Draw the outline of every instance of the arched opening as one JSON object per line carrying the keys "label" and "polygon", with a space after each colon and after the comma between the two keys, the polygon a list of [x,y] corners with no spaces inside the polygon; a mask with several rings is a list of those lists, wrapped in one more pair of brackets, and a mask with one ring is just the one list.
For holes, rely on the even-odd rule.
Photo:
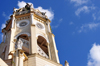
{"label": "arched opening", "polygon": [[25,34],[21,34],[23,35],[18,36],[18,38],[21,38],[29,41],[28,36]]}
{"label": "arched opening", "polygon": [[48,49],[47,42],[45,38],[41,36],[38,36],[37,42],[38,46],[38,50],[39,54],[47,58],[48,58],[49,54],[48,53]]}
{"label": "arched opening", "polygon": [[27,55],[29,55],[29,39],[27,35],[25,34],[23,34],[19,36],[18,35],[16,44],[17,48],[23,49],[21,50],[26,51],[24,53]]}

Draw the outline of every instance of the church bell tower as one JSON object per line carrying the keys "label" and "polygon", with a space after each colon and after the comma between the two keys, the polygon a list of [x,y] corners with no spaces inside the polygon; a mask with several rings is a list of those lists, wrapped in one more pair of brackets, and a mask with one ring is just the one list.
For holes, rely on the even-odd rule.
{"label": "church bell tower", "polygon": [[[3,30],[2,28],[3,38],[3,40],[1,44],[0,45],[0,57],[7,65],[8,66],[62,66],[59,61],[57,48],[56,47],[54,36],[55,35],[51,32],[50,23],[51,22],[45,14],[44,12],[40,12],[38,9],[34,9],[31,5],[27,3],[25,7],[21,8],[18,9],[14,8],[14,12],[13,13],[10,17],[10,19],[6,22],[6,26]],[[2,64],[1,66],[3,66]]]}

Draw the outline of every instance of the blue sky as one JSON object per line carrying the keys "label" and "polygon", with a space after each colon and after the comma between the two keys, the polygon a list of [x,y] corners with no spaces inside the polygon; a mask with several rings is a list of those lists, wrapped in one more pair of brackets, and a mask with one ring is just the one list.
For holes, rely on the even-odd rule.
{"label": "blue sky", "polygon": [[[8,20],[10,15],[13,13],[13,9],[14,7],[16,8],[23,7],[23,6],[25,2],[32,3],[33,3],[34,8],[44,12],[45,10],[48,17],[49,17],[51,21],[51,25],[53,32],[55,36],[55,39],[58,51],[60,62],[63,66],[66,59],[68,61],[70,66],[100,66],[100,0],[23,0],[2,0],[0,3],[0,24],[1,29],[5,27],[4,23]],[[0,41],[2,42],[2,39],[1,37]],[[2,34],[1,32],[0,35],[2,37]]]}

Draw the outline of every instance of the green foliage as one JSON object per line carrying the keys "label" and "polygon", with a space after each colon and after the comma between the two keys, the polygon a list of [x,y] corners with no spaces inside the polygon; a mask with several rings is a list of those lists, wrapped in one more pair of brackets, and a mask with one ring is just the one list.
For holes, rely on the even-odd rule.
{"label": "green foliage", "polygon": [[14,61],[10,62],[13,64],[14,64]]}

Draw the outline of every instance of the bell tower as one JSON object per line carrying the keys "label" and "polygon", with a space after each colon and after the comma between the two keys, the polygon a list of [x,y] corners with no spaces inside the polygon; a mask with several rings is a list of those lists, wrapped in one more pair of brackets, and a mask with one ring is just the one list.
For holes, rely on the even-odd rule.
{"label": "bell tower", "polygon": [[38,9],[34,9],[32,6],[32,3],[31,5],[27,3],[25,7],[21,8],[18,9],[14,8],[14,12],[13,13],[10,17],[10,19],[6,22],[6,26],[3,30],[2,28],[3,38],[3,40],[1,44],[0,45],[0,58],[5,61],[8,65],[9,66],[62,66],[59,61],[57,48],[56,47],[54,36],[55,35],[51,32],[50,23],[51,22],[45,14],[44,12],[40,12]]}

